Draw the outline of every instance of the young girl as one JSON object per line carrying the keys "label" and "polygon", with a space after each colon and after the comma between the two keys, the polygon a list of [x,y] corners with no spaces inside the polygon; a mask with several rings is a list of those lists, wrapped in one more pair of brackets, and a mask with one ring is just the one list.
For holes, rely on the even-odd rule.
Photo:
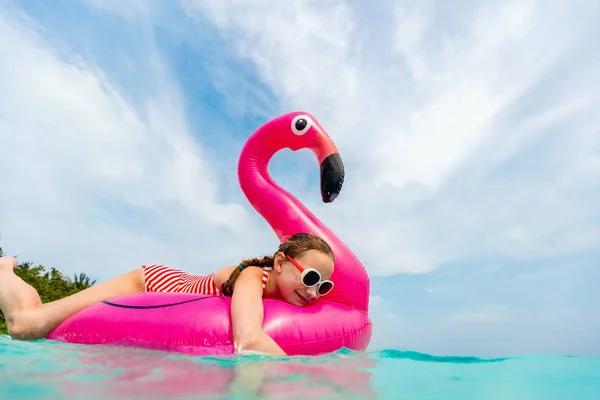
{"label": "young girl", "polygon": [[284,351],[262,330],[263,316],[263,298],[279,299],[301,307],[330,292],[334,284],[329,280],[333,272],[334,258],[331,248],[325,241],[313,235],[301,233],[292,236],[282,244],[273,256],[244,260],[237,266],[226,267],[206,276],[195,276],[176,269],[160,265],[145,265],[131,272],[59,300],[43,304],[36,290],[14,274],[13,268],[17,265],[17,260],[10,257],[0,257],[0,307],[5,316],[10,335],[15,339],[28,340],[44,338],[65,319],[92,304],[118,296],[140,292],[178,292],[232,296],[231,311],[234,344],[236,351],[252,351],[285,356]]}

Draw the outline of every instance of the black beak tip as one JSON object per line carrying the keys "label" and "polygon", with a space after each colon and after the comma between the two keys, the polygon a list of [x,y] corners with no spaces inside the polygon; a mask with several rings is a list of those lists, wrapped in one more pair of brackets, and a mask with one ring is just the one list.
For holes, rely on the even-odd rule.
{"label": "black beak tip", "polygon": [[334,201],[337,197],[339,194],[339,192],[333,192],[325,194],[324,194],[323,198],[323,202],[326,203],[330,203]]}
{"label": "black beak tip", "polygon": [[343,185],[345,173],[341,157],[337,152],[327,157],[321,164],[321,189],[323,202],[330,203],[334,201],[341,191]]}

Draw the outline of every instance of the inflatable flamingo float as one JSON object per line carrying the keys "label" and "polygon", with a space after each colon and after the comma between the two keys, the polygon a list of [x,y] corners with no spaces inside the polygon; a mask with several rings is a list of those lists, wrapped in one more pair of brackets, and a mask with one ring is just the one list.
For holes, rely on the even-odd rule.
{"label": "inflatable flamingo float", "polygon": [[[320,165],[322,200],[328,203],[333,201],[340,192],[344,177],[344,168],[335,144],[312,115],[300,111],[277,117],[259,128],[248,140],[241,152],[238,167],[238,176],[241,187],[248,200],[270,225],[280,241],[298,232],[312,233],[325,239],[331,246],[336,258],[333,276],[335,287],[327,296],[305,307],[298,307],[279,300],[265,299],[263,329],[290,355],[318,355],[338,350],[343,347],[359,351],[364,351],[370,342],[372,328],[368,313],[369,279],[362,264],[340,239],[289,193],[276,184],[268,173],[268,163],[275,153],[287,147],[294,151],[305,148],[312,150]],[[116,298],[90,306],[66,320],[48,335],[47,339],[72,343],[118,345],[162,350],[197,355],[218,355],[234,353],[230,315],[230,297],[172,293],[141,293]]]}

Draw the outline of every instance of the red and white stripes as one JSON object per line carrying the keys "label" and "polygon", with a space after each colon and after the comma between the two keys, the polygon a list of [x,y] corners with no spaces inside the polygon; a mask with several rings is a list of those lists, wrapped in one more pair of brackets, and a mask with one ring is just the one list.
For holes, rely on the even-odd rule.
{"label": "red and white stripes", "polygon": [[209,295],[220,295],[220,290],[216,287],[213,277],[213,273],[205,276],[193,275],[188,274],[183,271],[170,267],[162,265],[143,265],[145,278],[145,288],[147,292],[172,292],[189,293]]}
{"label": "red and white stripes", "polygon": [[220,290],[216,286],[214,282],[213,273],[205,276],[190,275],[188,274],[183,274],[181,278],[181,292],[190,293],[195,293],[209,295],[220,295]]}
{"label": "red and white stripes", "polygon": [[263,269],[262,281],[262,285],[263,289],[265,289],[269,275],[269,271],[265,269]]}
{"label": "red and white stripes", "polygon": [[[181,270],[163,265],[143,265],[145,281],[145,288],[146,292],[162,292],[189,293],[207,295],[220,295],[221,293],[214,281],[214,273],[205,276],[188,274]],[[264,268],[262,278],[262,287],[265,288],[268,280],[270,268]]]}

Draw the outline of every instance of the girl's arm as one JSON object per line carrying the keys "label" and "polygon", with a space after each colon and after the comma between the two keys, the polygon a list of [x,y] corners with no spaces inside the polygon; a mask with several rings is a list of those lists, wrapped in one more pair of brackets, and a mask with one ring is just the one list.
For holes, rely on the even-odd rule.
{"label": "girl's arm", "polygon": [[231,312],[233,331],[234,344],[236,352],[247,351],[254,351],[266,353],[274,355],[286,355],[279,345],[268,335],[262,329],[264,314],[263,299],[262,276],[263,272],[261,268],[250,267],[243,270],[236,280],[231,302]]}

